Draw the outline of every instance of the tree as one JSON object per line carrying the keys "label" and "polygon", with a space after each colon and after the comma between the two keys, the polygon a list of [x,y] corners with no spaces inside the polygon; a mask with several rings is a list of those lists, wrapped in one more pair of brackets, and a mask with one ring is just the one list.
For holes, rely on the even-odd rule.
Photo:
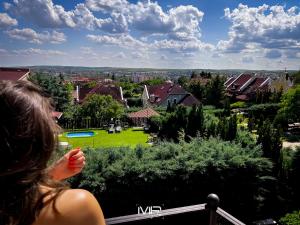
{"label": "tree", "polygon": [[281,223],[279,224],[286,225],[299,225],[300,223],[300,211],[294,211],[294,212],[286,214],[285,216],[281,218],[279,222]]}
{"label": "tree", "polygon": [[194,70],[191,75],[191,79],[198,77],[197,76],[196,72]]}
{"label": "tree", "polygon": [[187,125],[186,134],[190,136],[191,137],[196,137],[196,136],[198,132],[201,136],[203,135],[204,125],[204,119],[203,110],[201,105],[199,106],[194,105],[189,113],[188,117],[188,121]]}
{"label": "tree", "polygon": [[204,101],[206,93],[206,89],[205,86],[204,86],[199,82],[192,82],[189,86],[189,90],[195,97],[201,101]]}
{"label": "tree", "polygon": [[280,167],[279,162],[280,164],[280,152],[282,147],[281,134],[279,129],[275,129],[268,118],[258,130],[258,135],[257,144],[261,144],[263,152],[263,156],[267,158],[271,159],[274,164],[274,171],[277,175],[278,174]]}
{"label": "tree", "polygon": [[298,71],[298,72],[292,75],[293,80],[295,85],[299,85],[300,83],[300,71]]}
{"label": "tree", "polygon": [[64,78],[61,74],[57,77],[51,75],[39,73],[30,76],[29,80],[42,88],[46,94],[47,93],[53,100],[55,105],[55,109],[62,112],[68,108],[71,103],[72,99],[72,97],[71,93],[73,89],[72,85],[66,82],[65,82]]}
{"label": "tree", "polygon": [[221,107],[223,105],[223,101],[225,97],[225,93],[224,82],[220,77],[218,74],[216,77],[212,78],[208,86],[206,94],[206,103],[217,107]]}
{"label": "tree", "polygon": [[275,119],[276,123],[276,124],[280,124],[284,127],[287,127],[287,124],[290,123],[299,122],[300,120],[300,85],[298,85],[293,88],[289,89],[282,97],[280,105],[281,108],[279,109],[278,114]]}
{"label": "tree", "polygon": [[228,122],[228,129],[227,140],[231,141],[235,139],[236,138],[237,130],[237,118],[235,113],[233,116],[231,116]]}
{"label": "tree", "polygon": [[86,100],[82,105],[82,116],[96,119],[99,122],[104,122],[108,121],[112,118],[118,118],[123,114],[124,110],[124,109],[120,103],[119,103],[110,96],[101,95],[95,94],[88,96]]}
{"label": "tree", "polygon": [[[88,163],[82,173],[70,180],[72,188],[83,188],[92,192],[100,201],[107,216],[128,214],[128,210],[124,206],[135,208],[138,199],[139,204],[146,204],[154,199],[158,202],[165,202],[168,198],[168,207],[191,205],[197,202],[205,202],[207,194],[214,191],[222,198],[222,207],[230,209],[236,217],[251,220],[260,211],[260,206],[264,204],[272,166],[269,160],[261,157],[258,145],[253,148],[243,147],[236,143],[226,142],[216,138],[205,140],[196,138],[187,143],[183,141],[179,144],[168,142],[163,142],[150,148],[141,146],[134,149],[125,147],[100,149],[96,151],[85,151]],[[185,221],[181,224],[196,224]],[[196,201],[194,196],[198,196]]]}
{"label": "tree", "polygon": [[187,87],[188,78],[186,76],[182,76],[178,78],[178,84],[182,86],[183,87]]}

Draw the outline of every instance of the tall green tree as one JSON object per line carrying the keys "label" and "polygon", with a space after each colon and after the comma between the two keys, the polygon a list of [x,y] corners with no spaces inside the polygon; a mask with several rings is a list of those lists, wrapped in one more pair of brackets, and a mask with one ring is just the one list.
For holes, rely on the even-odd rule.
{"label": "tall green tree", "polygon": [[217,107],[222,107],[223,105],[223,101],[225,97],[225,91],[224,82],[222,78],[218,75],[214,77],[213,77],[210,82],[207,89],[206,96],[206,103],[210,105],[213,105]]}
{"label": "tall green tree", "polygon": [[288,122],[289,123],[300,122],[300,85],[296,85],[295,87],[288,90],[282,97],[280,105],[281,108],[279,110],[277,115],[275,119],[276,124],[280,124],[284,127],[287,127]]}
{"label": "tall green tree", "polygon": [[189,80],[186,76],[182,76],[178,78],[178,84],[185,88],[187,87],[187,84]]}
{"label": "tall green tree", "polygon": [[199,106],[194,105],[189,113],[188,117],[188,121],[186,130],[186,134],[192,137],[196,137],[196,136],[199,132],[200,136],[203,136],[204,124],[204,119],[203,110],[201,105]]}
{"label": "tall green tree", "polygon": [[281,134],[279,129],[274,128],[270,121],[271,120],[267,120],[263,122],[263,124],[258,130],[258,135],[257,144],[261,144],[264,158],[265,157],[271,159],[274,164],[274,170],[276,174],[279,172],[280,164],[279,166],[280,160],[280,152],[282,148]]}
{"label": "tall green tree", "polygon": [[65,82],[64,77],[61,75],[57,76],[39,73],[37,73],[30,76],[29,80],[42,88],[53,100],[55,105],[55,109],[62,112],[66,110],[70,105],[72,100],[72,93],[73,87],[67,82]]}
{"label": "tall green tree", "polygon": [[112,118],[118,118],[123,114],[124,110],[123,106],[115,100],[110,96],[94,94],[89,96],[88,96],[84,103],[82,105],[82,116],[86,117],[90,117],[96,119],[101,122],[104,122],[109,120]]}

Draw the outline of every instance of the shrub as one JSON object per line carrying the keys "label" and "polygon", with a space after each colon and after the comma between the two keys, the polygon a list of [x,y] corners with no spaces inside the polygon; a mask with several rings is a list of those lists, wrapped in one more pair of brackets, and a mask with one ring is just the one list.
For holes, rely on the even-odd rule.
{"label": "shrub", "polygon": [[285,216],[281,218],[279,222],[283,225],[299,225],[300,223],[300,211],[294,211],[294,212],[286,214]]}

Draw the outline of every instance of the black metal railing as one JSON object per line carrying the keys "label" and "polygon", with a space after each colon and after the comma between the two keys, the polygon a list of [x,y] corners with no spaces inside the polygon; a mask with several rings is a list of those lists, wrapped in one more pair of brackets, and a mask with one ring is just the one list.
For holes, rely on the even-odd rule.
{"label": "black metal railing", "polygon": [[218,208],[219,202],[219,197],[215,194],[210,194],[207,198],[207,203],[203,204],[189,206],[169,209],[162,210],[154,214],[146,213],[123,216],[111,218],[106,219],[106,225],[120,224],[137,221],[145,220],[162,217],[163,218],[167,216],[175,215],[180,214],[191,212],[200,211],[209,211],[209,225],[218,225],[218,217],[223,218],[232,224],[237,225],[246,225],[219,207]]}

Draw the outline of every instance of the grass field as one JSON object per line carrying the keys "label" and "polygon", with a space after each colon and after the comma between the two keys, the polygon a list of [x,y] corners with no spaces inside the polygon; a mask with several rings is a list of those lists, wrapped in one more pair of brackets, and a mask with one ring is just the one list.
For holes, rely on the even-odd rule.
{"label": "grass field", "polygon": [[95,148],[100,147],[110,147],[129,146],[133,148],[137,145],[139,144],[144,145],[149,145],[147,144],[148,138],[148,134],[145,134],[142,130],[138,130],[129,129],[125,130],[122,130],[121,133],[116,133],[110,134],[105,130],[87,130],[89,131],[93,131],[95,132],[95,136],[91,137],[82,137],[70,138],[66,137],[67,132],[63,133],[59,138],[59,141],[63,142],[67,142],[73,147],[91,147]]}

